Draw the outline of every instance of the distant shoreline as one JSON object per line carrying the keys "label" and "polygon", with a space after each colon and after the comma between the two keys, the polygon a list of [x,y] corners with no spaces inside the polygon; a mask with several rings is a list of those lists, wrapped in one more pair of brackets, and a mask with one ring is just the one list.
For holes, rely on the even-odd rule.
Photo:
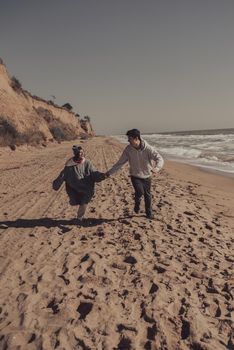
{"label": "distant shoreline", "polygon": [[[222,128],[224,129],[219,128],[217,129],[204,129],[186,130],[172,131],[154,132],[142,132],[142,135],[151,135],[155,134],[160,135],[168,135],[170,134],[185,135],[191,134],[195,135],[199,135],[203,133],[208,135],[212,135],[214,133],[221,132],[219,133],[225,134],[229,134],[231,130],[231,134],[234,134],[234,128]],[[111,135],[114,136],[125,136],[125,134],[119,134],[117,135]]]}
{"label": "distant shoreline", "polygon": [[220,129],[209,129],[189,130],[171,131],[150,133],[143,133],[144,135],[161,134],[166,135],[170,134],[185,135],[191,134],[195,135],[199,135],[203,134],[212,135],[213,133],[217,133],[219,132],[223,134],[229,134],[231,130],[232,135],[234,132],[234,128],[226,128],[222,129],[218,128]]}

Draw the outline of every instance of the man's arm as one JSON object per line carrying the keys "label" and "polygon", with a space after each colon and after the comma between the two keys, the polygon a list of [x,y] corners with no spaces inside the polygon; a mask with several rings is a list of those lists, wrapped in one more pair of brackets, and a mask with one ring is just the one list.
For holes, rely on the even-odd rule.
{"label": "man's arm", "polygon": [[156,165],[156,167],[155,167],[157,171],[160,171],[162,168],[164,164],[164,160],[160,154],[152,147],[149,148],[151,159],[155,161]]}
{"label": "man's arm", "polygon": [[111,169],[107,171],[106,175],[109,176],[110,176],[119,170],[128,160],[128,158],[125,150],[124,150],[121,156],[117,162],[113,165]]}

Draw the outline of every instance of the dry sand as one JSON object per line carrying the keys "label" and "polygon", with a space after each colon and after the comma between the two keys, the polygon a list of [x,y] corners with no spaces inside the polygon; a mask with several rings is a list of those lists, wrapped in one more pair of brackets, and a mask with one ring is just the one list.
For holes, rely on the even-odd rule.
{"label": "dry sand", "polygon": [[[233,301],[234,293],[233,272],[234,180],[204,172],[196,168],[167,161],[162,173],[153,176],[153,206],[157,219],[152,221],[145,218],[144,211],[137,215],[133,213],[133,194],[129,179],[127,166],[110,179],[96,185],[96,194],[88,208],[87,217],[93,219],[83,227],[77,227],[75,221],[76,208],[70,206],[63,186],[57,193],[52,190],[51,183],[63,166],[64,162],[71,154],[71,142],[40,149],[23,148],[12,151],[4,149],[0,150],[1,183],[0,188],[1,207],[0,218],[0,349],[20,349],[24,350],[45,349],[115,350],[119,349],[196,350],[234,350],[233,329]],[[123,146],[111,139],[98,137],[82,143],[88,156],[100,171],[106,171],[118,158]]]}

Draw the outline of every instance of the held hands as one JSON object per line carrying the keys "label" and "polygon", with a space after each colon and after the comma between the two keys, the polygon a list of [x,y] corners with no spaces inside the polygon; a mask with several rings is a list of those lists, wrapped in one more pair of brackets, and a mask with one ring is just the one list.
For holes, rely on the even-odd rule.
{"label": "held hands", "polygon": [[110,176],[108,172],[107,173],[97,172],[95,174],[95,182],[99,182],[103,181],[109,177]]}
{"label": "held hands", "polygon": [[106,179],[106,174],[98,171],[96,171],[91,174],[91,175],[94,182],[101,182]]}

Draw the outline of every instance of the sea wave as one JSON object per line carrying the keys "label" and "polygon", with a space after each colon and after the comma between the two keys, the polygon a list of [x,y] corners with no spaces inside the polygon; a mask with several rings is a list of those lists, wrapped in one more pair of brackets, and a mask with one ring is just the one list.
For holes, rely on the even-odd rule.
{"label": "sea wave", "polygon": [[[147,134],[141,136],[152,145],[167,159],[173,159],[182,162],[223,172],[234,173],[234,133],[232,132],[228,133],[226,129],[224,132],[217,130],[216,134],[211,132],[206,135],[205,131],[198,134],[190,134],[187,132],[183,134],[179,133],[165,134]],[[127,142],[127,137],[123,135],[115,136],[119,141],[126,144]]]}

